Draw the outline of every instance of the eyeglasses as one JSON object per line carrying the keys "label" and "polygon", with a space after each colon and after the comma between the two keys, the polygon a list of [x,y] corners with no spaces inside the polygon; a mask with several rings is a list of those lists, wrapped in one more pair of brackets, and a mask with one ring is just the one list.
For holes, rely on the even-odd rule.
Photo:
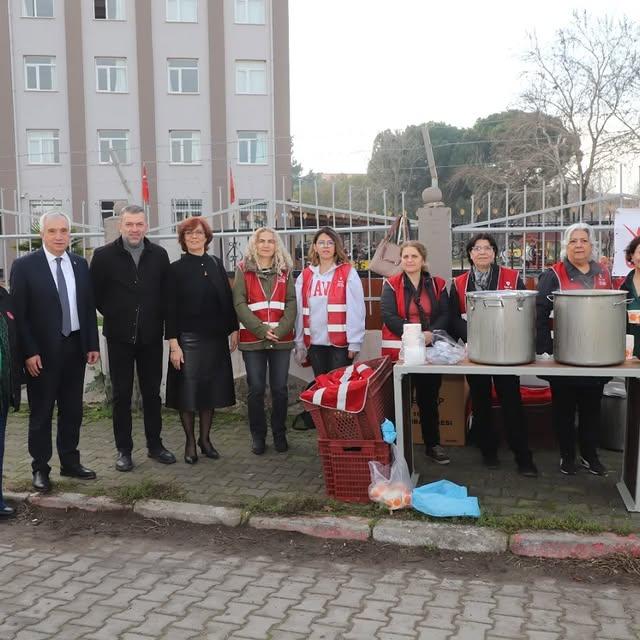
{"label": "eyeglasses", "polygon": [[196,230],[187,231],[186,230],[184,235],[187,236],[205,236],[205,232],[200,229],[196,229]]}
{"label": "eyeglasses", "polygon": [[471,251],[477,253],[482,253],[480,252],[489,253],[494,251],[493,247],[489,246],[484,246],[480,245],[482,246],[476,246],[472,247]]}
{"label": "eyeglasses", "polygon": [[333,247],[335,246],[335,242],[331,240],[326,240],[328,241],[317,241],[316,244],[319,247]]}

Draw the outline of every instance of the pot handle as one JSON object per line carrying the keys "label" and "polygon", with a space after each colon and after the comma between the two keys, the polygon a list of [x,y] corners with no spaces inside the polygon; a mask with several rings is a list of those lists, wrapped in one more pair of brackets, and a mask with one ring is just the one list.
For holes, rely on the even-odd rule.
{"label": "pot handle", "polygon": [[[496,300],[483,300],[484,307],[487,308],[491,307],[496,308],[503,308],[504,304],[502,300],[498,299]],[[489,304],[492,302],[499,303],[497,304]]]}
{"label": "pot handle", "polygon": [[612,307],[613,306],[616,306],[624,304],[626,305],[633,301],[633,299],[629,298],[627,299],[613,303]]}

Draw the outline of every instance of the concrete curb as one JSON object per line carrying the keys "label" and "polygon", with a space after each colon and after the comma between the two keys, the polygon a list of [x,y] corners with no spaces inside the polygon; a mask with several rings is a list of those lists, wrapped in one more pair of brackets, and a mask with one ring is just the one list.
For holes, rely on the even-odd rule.
{"label": "concrete curb", "polygon": [[254,528],[272,530],[293,531],[320,538],[339,539],[364,541],[368,540],[371,534],[371,529],[369,523],[365,518],[350,516],[343,517],[325,516],[296,516],[292,517],[270,516],[251,516],[247,524]]}
{"label": "concrete curb", "polygon": [[[491,528],[441,523],[382,519],[372,527],[365,518],[350,516],[294,516],[290,517],[253,515],[246,524],[257,529],[296,532],[315,537],[330,539],[366,541],[371,537],[376,541],[406,546],[422,546],[437,549],[479,553],[502,553],[509,551],[515,555],[543,558],[567,559],[589,559],[616,554],[640,557],[640,535],[621,536],[612,533],[584,534],[554,531],[522,531],[511,536]],[[220,525],[236,527],[242,524],[244,512],[240,508],[155,500],[142,500],[131,506],[121,504],[106,496],[92,497],[76,493],[64,493],[49,495],[35,493],[4,491],[4,497],[14,503],[26,502],[42,508],[70,510],[74,509],[95,512],[133,512],[147,518],[176,520],[208,525]]]}
{"label": "concrete curb", "polygon": [[158,518],[178,520],[201,524],[220,525],[235,527],[241,524],[242,518],[242,509],[230,507],[220,507],[198,504],[156,500],[144,500],[135,503],[133,510],[137,514],[150,518]]}
{"label": "concrete curb", "polygon": [[640,557],[640,538],[635,535],[622,536],[611,533],[604,533],[593,535],[551,531],[533,531],[517,533],[511,536],[509,550],[516,555],[547,558],[563,558],[589,559],[621,553],[635,557]]}
{"label": "concrete curb", "polygon": [[508,549],[508,536],[504,533],[489,528],[426,522],[406,521],[397,521],[384,518],[373,527],[373,539],[377,541],[409,546],[428,546],[440,549],[470,552],[502,553]]}

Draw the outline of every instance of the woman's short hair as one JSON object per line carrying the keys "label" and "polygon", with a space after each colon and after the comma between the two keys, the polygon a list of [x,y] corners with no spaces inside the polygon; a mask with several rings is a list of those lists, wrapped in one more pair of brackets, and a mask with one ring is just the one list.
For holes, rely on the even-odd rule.
{"label": "woman's short hair", "polygon": [[256,229],[249,239],[247,248],[244,257],[246,261],[248,259],[258,264],[257,247],[257,243],[259,236],[263,233],[270,233],[274,236],[275,242],[275,251],[273,264],[277,272],[281,272],[291,270],[293,266],[293,262],[291,257],[284,245],[281,238],[275,229],[268,227],[261,227]]}
{"label": "woman's short hair", "polygon": [[574,232],[582,230],[587,232],[589,241],[591,245],[592,249],[591,259],[596,259],[598,254],[597,249],[597,242],[594,230],[592,226],[584,222],[578,222],[571,225],[565,229],[561,245],[561,249],[560,256],[562,260],[567,257],[567,247]]}
{"label": "woman's short hair", "polygon": [[426,247],[423,243],[416,240],[409,240],[404,242],[400,246],[400,256],[402,256],[404,249],[409,248],[414,248],[418,251],[421,256],[423,260],[422,271],[428,271],[427,258],[427,251]]}
{"label": "woman's short hair", "polygon": [[483,240],[488,241],[494,252],[494,260],[499,252],[498,245],[494,237],[490,234],[485,232],[481,232],[474,235],[467,243],[465,248],[467,257],[470,263],[472,261],[471,256],[472,250],[478,241]]}
{"label": "woman's short hair", "polygon": [[640,244],[640,236],[635,236],[630,242],[625,249],[625,257],[627,262],[632,264],[632,258],[637,248]]}
{"label": "woman's short hair", "polygon": [[348,263],[349,260],[344,248],[342,241],[338,233],[331,227],[326,226],[319,229],[314,235],[308,255],[308,259],[311,265],[317,266],[319,263],[319,256],[315,248],[316,243],[320,235],[327,235],[333,240],[335,248],[335,260],[336,264]]}
{"label": "woman's short hair", "polygon": [[211,228],[205,219],[199,216],[193,216],[182,221],[178,227],[178,242],[185,253],[188,251],[185,239],[186,233],[195,230],[199,225],[205,233],[205,251],[207,250],[212,239],[213,235]]}

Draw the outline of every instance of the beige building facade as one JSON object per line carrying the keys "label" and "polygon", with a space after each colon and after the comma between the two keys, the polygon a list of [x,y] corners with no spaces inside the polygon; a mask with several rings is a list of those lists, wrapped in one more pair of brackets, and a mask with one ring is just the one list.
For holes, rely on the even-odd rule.
{"label": "beige building facade", "polygon": [[0,5],[0,81],[5,89],[0,95],[0,181],[6,209],[37,212],[58,205],[77,219],[98,227],[112,213],[114,201],[141,202],[143,166],[148,176],[151,226],[168,227],[185,217],[228,207],[231,172],[238,202],[287,197],[288,180],[283,190],[282,176],[290,176],[288,1],[282,0],[5,0]]}

